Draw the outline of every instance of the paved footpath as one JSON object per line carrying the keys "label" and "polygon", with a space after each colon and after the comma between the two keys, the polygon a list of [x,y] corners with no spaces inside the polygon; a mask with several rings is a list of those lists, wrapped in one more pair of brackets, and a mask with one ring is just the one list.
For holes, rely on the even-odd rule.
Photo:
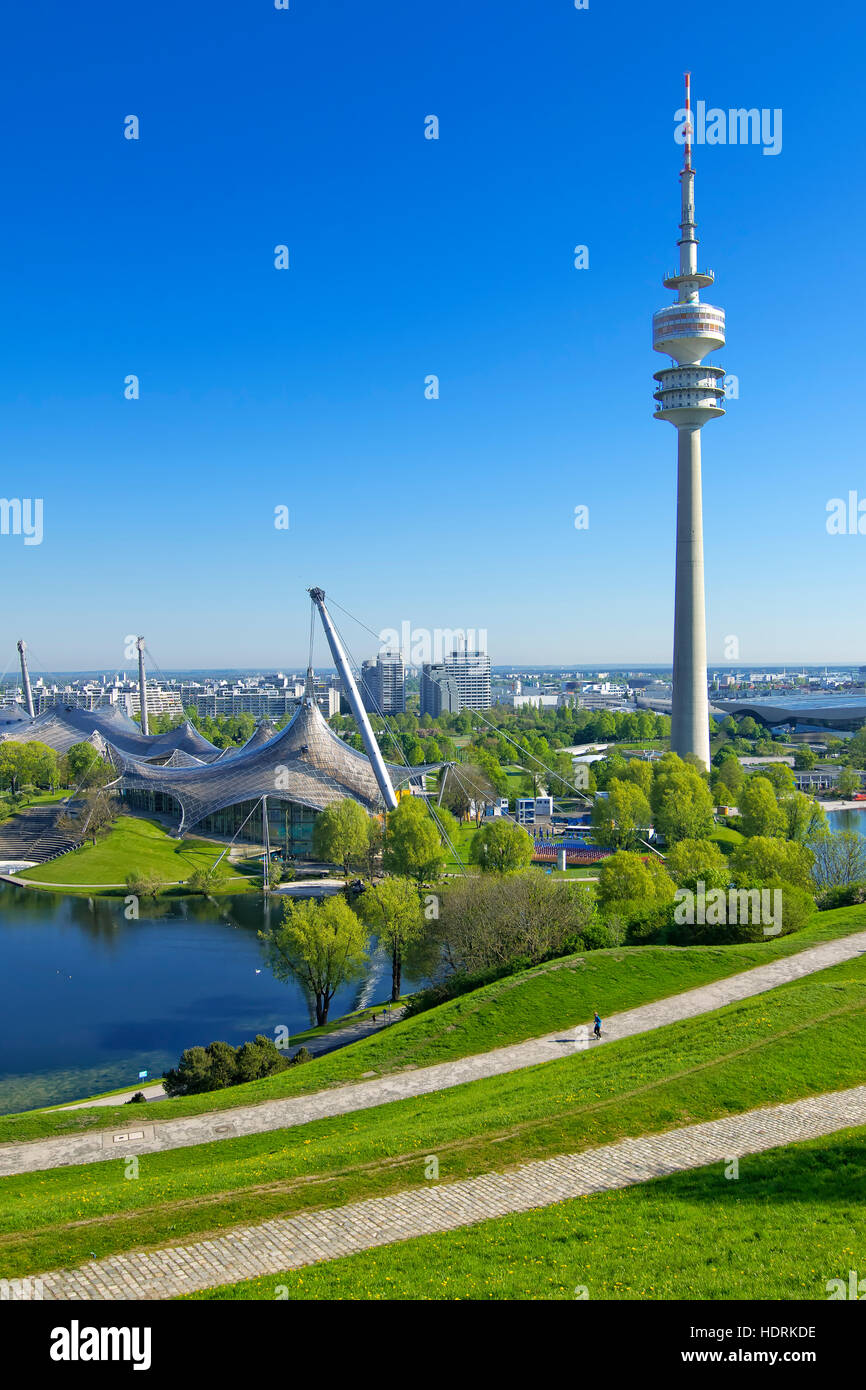
{"label": "paved footpath", "polygon": [[[219,1237],[187,1245],[109,1257],[70,1271],[62,1270],[40,1275],[45,1300],[164,1300],[218,1285],[281,1272],[427,1234],[441,1232],[714,1163],[866,1124],[866,1086],[854,1088],[650,1136],[628,1139],[592,1150],[527,1164],[509,1172],[406,1191],[382,1198],[237,1228]],[[8,1296],[21,1300],[34,1297],[32,1280],[12,1280]]]}
{"label": "paved footpath", "polygon": [[[590,1040],[585,1025],[458,1060],[404,1071],[303,1095],[149,1123],[139,1106],[124,1130],[105,1130],[0,1146],[0,1176],[114,1159],[132,1153],[151,1153],[292,1127],[319,1119],[357,1111],[541,1064],[598,1044]],[[788,957],[613,1016],[606,1020],[602,1043],[640,1034],[715,1010],[866,953],[865,931],[807,949]]]}

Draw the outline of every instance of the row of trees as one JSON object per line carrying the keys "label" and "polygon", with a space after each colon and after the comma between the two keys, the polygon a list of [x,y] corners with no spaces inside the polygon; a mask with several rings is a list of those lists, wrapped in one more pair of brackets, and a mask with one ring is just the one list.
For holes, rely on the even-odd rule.
{"label": "row of trees", "polygon": [[65,755],[59,755],[53,748],[39,741],[19,742],[8,740],[0,743],[0,790],[7,790],[16,796],[26,786],[53,791],[61,787],[93,786],[104,782],[112,774],[95,747],[86,741],[74,744]]}

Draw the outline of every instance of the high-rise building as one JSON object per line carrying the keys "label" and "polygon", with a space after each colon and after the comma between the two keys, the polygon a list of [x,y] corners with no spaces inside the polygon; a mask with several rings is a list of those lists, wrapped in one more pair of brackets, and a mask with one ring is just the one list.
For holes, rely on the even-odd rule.
{"label": "high-rise building", "polygon": [[379,653],[375,662],[367,661],[362,663],[360,690],[365,709],[387,715],[405,711],[405,676],[402,655],[398,652]]}
{"label": "high-rise building", "polygon": [[421,671],[420,686],[420,715],[429,714],[434,718],[443,713],[458,713],[462,707],[457,679],[444,664],[424,664]]}
{"label": "high-rise building", "polygon": [[444,656],[444,667],[449,676],[455,680],[460,697],[461,707],[472,709],[487,709],[491,707],[490,664],[490,656],[483,652],[464,649],[461,643],[456,650]]}
{"label": "high-rise building", "polygon": [[680,269],[664,277],[664,286],[677,291],[677,303],[653,314],[653,349],[669,356],[675,365],[653,374],[657,382],[655,418],[671,422],[678,430],[678,463],[675,601],[671,749],[681,755],[694,754],[709,767],[709,736],[701,472],[701,429],[708,420],[724,415],[723,367],[701,365],[703,357],[725,345],[725,311],[700,301],[698,292],[714,283],[712,270],[698,271],[693,169],[691,161],[692,140],[690,78],[686,73],[685,159],[681,175]]}

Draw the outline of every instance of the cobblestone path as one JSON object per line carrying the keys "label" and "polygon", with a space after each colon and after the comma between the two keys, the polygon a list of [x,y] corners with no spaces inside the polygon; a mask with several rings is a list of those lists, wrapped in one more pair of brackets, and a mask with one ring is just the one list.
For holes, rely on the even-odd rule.
{"label": "cobblestone path", "polygon": [[0,1176],[64,1166],[112,1160],[129,1153],[151,1153],[301,1125],[322,1118],[344,1114],[541,1064],[574,1052],[674,1024],[758,994],[866,953],[866,930],[797,953],[786,958],[606,1018],[601,1043],[589,1039],[586,1027],[560,1030],[542,1037],[460,1059],[339,1086],[310,1094],[208,1112],[200,1115],[147,1122],[146,1107],[138,1107],[125,1130],[103,1130],[0,1146]]}

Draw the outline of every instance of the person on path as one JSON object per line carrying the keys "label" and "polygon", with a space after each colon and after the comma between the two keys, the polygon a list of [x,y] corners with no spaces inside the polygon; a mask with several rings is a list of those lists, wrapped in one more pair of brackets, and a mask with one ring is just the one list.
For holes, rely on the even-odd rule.
{"label": "person on path", "polygon": [[594,1021],[593,1033],[596,1039],[600,1039],[601,1035],[602,1021],[596,1009]]}

